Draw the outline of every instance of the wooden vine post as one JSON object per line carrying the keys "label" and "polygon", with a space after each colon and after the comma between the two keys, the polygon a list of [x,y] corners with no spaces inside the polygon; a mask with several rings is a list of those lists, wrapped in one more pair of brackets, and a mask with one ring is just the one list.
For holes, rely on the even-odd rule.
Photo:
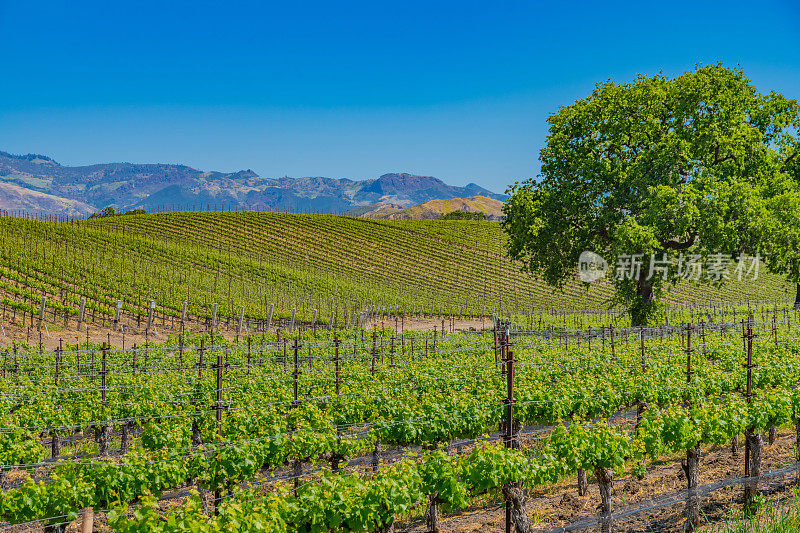
{"label": "wooden vine post", "polygon": [[[684,531],[694,531],[699,522],[699,499],[697,489],[699,482],[700,442],[698,442],[686,451],[686,458],[683,462],[682,467],[687,479],[687,483],[688,495],[686,505],[686,521]],[[688,324],[686,328],[686,345],[687,367],[686,373],[687,387],[691,385],[692,377],[692,365],[691,360],[692,352],[691,341],[692,325]],[[691,404],[686,407],[692,408]]]}
{"label": "wooden vine post", "polygon": [[500,358],[502,362],[501,367],[501,375],[506,376],[508,372],[507,356],[509,339],[507,331],[504,326],[501,331],[500,342]]}
{"label": "wooden vine post", "polygon": [[499,365],[498,352],[498,337],[497,332],[496,321],[493,330],[494,352],[495,363],[496,369]]}
{"label": "wooden vine post", "polygon": [[610,339],[611,353],[612,361],[616,361],[615,346],[615,341],[614,330],[613,326],[609,326],[610,335]]}
{"label": "wooden vine post", "polygon": [[705,355],[707,351],[706,341],[705,328],[705,322],[701,322],[700,327],[700,331],[702,346],[702,353]]}
{"label": "wooden vine post", "polygon": [[[292,408],[294,409],[299,406],[298,386],[298,381],[300,373],[299,366],[299,352],[300,346],[298,340],[294,338],[293,347],[293,358],[294,362],[293,381],[293,397]],[[299,458],[295,458],[293,465],[293,477],[295,496],[299,483],[300,477],[302,474],[302,462]],[[289,440],[293,438],[293,432],[294,428],[289,428]]]}
{"label": "wooden vine post", "polygon": [[371,374],[374,376],[376,372],[376,334],[373,329],[372,337],[371,360]]}
{"label": "wooden vine post", "polygon": [[179,335],[179,368],[182,372],[183,369],[184,361],[184,350],[183,337],[183,333],[182,331]]}
{"label": "wooden vine post", "polygon": [[[51,452],[54,459],[60,456],[61,446],[61,439],[60,428],[55,427],[51,431],[52,438],[51,443]],[[56,347],[55,354],[55,374],[54,376],[55,386],[58,387],[59,371],[59,349]]]}
{"label": "wooden vine post", "polygon": [[778,340],[777,313],[773,311],[772,329],[775,347],[778,348],[779,345]]}
{"label": "wooden vine post", "polygon": [[[601,497],[601,501],[600,510],[601,514],[600,519],[600,529],[601,533],[611,533],[612,529],[612,486],[614,474],[613,468],[605,468],[595,465],[594,470],[594,474],[597,481]],[[612,360],[616,361],[615,350],[615,339],[613,326],[609,326],[611,354]]]}
{"label": "wooden vine post", "polygon": [[[531,527],[526,508],[526,498],[522,486],[522,481],[507,482],[501,489],[506,502],[505,523],[505,533],[511,533],[513,524],[514,530],[518,533],[526,533],[530,531]],[[505,419],[504,444],[507,449],[519,448],[515,433],[518,429],[515,425],[513,417],[514,395],[514,368],[515,362],[513,352],[510,348],[509,332],[506,328],[504,335],[505,358],[507,394],[505,401]]]}
{"label": "wooden vine post", "polygon": [[606,330],[605,326],[601,326],[602,344],[602,352],[605,353],[606,339]]}
{"label": "wooden vine post", "polygon": [[[200,411],[196,409],[195,414],[192,420],[192,446],[195,447],[200,445],[202,441],[201,436],[201,432],[198,424],[198,420],[201,415]],[[205,348],[204,339],[200,339],[200,345],[198,349],[198,361],[197,365],[198,369],[197,376],[197,388],[199,392],[202,383],[203,363]],[[192,397],[192,402],[195,403],[195,396]]]}
{"label": "wooden vine post", "polygon": [[94,510],[92,506],[90,506],[83,509],[82,513],[83,517],[81,525],[81,533],[92,533],[94,526]]}
{"label": "wooden vine post", "polygon": [[334,345],[335,349],[334,353],[335,375],[335,388],[337,397],[340,393],[340,361],[339,352],[340,340],[337,333],[334,336]]}
{"label": "wooden vine post", "polygon": [[[103,407],[107,406],[106,392],[107,370],[107,356],[109,348],[108,344],[104,342],[101,349],[101,355],[102,375],[101,379],[102,401]],[[108,440],[110,429],[110,425],[103,423],[98,429],[97,439],[99,444],[99,454],[102,456],[107,456],[109,452]]]}
{"label": "wooden vine post", "polygon": [[47,302],[46,296],[42,296],[39,315],[38,317],[37,328],[38,331],[41,331],[42,323],[44,319],[45,315],[46,305],[46,300]]}
{"label": "wooden vine post", "polygon": [[[341,342],[337,334],[334,334],[334,338],[333,342],[334,346],[334,355],[333,360],[335,368],[335,389],[337,397],[337,401],[340,393],[340,362],[339,347]],[[331,470],[334,472],[340,472],[339,464],[345,457],[341,455],[340,451],[337,449],[336,451],[331,453],[330,456]],[[337,424],[337,445],[341,443],[341,428]]]}
{"label": "wooden vine post", "polygon": [[251,353],[252,345],[251,347],[252,340],[251,336],[248,336],[247,341],[247,374],[249,377],[250,373],[251,361],[252,357]]}
{"label": "wooden vine post", "polygon": [[80,352],[79,339],[80,338],[76,337],[76,348],[75,352],[76,358],[77,373],[79,378],[81,375],[81,371]]}
{"label": "wooden vine post", "polygon": [[[646,357],[645,334],[644,327],[641,325],[639,329],[640,343],[641,367],[642,375],[643,377],[646,370]],[[646,408],[644,401],[640,399],[637,403],[637,413],[636,428],[638,428],[641,422],[642,416]]]}
{"label": "wooden vine post", "polygon": [[239,317],[237,325],[237,330],[235,338],[235,341],[238,345],[240,335],[242,335],[244,324],[244,314],[245,308],[241,305]]}
{"label": "wooden vine post", "polygon": [[[286,371],[286,361],[288,357],[287,352],[287,340],[283,338],[283,372],[285,375]],[[278,335],[280,338],[281,331],[279,327],[278,330]]]}
{"label": "wooden vine post", "polygon": [[[215,413],[217,435],[220,445],[222,441],[222,406],[223,362],[221,350],[217,350],[217,355],[215,368],[216,372],[215,400]],[[215,516],[219,516],[219,508],[221,501],[221,490],[218,482],[214,492],[214,512]]]}
{"label": "wooden vine post", "polygon": [[[145,340],[144,357],[143,372],[147,372],[148,365],[149,345],[149,333],[148,335],[149,330],[145,330]],[[213,334],[212,336],[212,344],[213,342]]]}
{"label": "wooden vine post", "polygon": [[86,298],[82,297],[80,301],[80,305],[78,315],[77,330],[80,330],[85,318]]}
{"label": "wooden vine post", "polygon": [[[754,502],[758,489],[758,479],[760,475],[763,444],[762,436],[754,427],[748,427],[746,433],[745,477],[748,478],[745,483],[745,516],[751,516],[755,513]],[[747,364],[746,401],[748,405],[752,403],[752,369],[756,367],[752,363],[754,333],[752,329],[752,314],[748,319],[746,336],[747,350]]]}
{"label": "wooden vine post", "polygon": [[[639,334],[640,336],[640,345],[641,365],[642,379],[645,375],[647,366],[646,363],[646,349],[645,336],[646,334],[643,326],[640,326]],[[648,407],[648,406],[644,399],[640,398],[637,402],[637,410],[635,430],[638,432],[644,413]],[[646,459],[643,456],[642,461],[642,471],[644,472]]]}
{"label": "wooden vine post", "polygon": [[55,357],[55,369],[54,380],[56,388],[58,387],[61,362],[62,353],[63,349],[63,340],[59,338],[59,345],[56,350]]}

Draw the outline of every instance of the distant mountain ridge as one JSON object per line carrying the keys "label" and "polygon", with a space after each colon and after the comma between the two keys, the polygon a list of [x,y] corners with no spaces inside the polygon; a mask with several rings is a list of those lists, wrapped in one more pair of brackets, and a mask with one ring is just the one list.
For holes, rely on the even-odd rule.
{"label": "distant mountain ridge", "polygon": [[[99,211],[108,205],[118,210],[141,208],[151,211],[163,209],[199,209],[223,205],[235,208],[338,213],[362,206],[391,203],[405,208],[433,200],[482,196],[504,201],[507,196],[489,191],[473,183],[463,187],[452,186],[435,177],[400,173],[387,173],[375,179],[361,180],[322,177],[276,178],[263,177],[249,169],[231,173],[203,171],[181,164],[148,164],[112,163],[73,167],[63,166],[48,156],[38,154],[16,155],[0,151],[0,182],[72,201],[82,202],[79,210],[74,204],[72,210],[85,211],[84,204]],[[57,203],[49,202],[49,213],[70,214],[59,210]],[[29,210],[37,210],[34,196]],[[0,190],[0,203],[6,193]]]}

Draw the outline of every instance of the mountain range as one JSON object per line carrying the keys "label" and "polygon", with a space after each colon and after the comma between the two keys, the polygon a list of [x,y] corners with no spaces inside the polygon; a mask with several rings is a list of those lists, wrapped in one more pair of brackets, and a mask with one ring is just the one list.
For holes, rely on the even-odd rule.
{"label": "mountain range", "polygon": [[464,187],[448,185],[438,178],[404,173],[388,173],[374,179],[360,180],[321,177],[277,178],[263,177],[249,169],[231,173],[203,171],[179,164],[148,164],[112,163],[83,166],[64,166],[49,157],[37,154],[15,155],[0,151],[0,209],[19,209],[81,217],[110,206],[116,210],[143,209],[148,211],[171,210],[194,210],[220,208],[333,213],[340,213],[360,207],[387,204],[405,208],[429,201],[480,196],[502,201],[508,198],[471,183]]}

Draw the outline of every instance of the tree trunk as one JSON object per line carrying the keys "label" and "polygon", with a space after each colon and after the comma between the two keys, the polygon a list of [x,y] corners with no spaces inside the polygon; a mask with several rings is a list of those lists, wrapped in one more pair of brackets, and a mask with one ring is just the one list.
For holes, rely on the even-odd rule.
{"label": "tree trunk", "polygon": [[733,457],[734,457],[738,456],[739,448],[739,437],[740,436],[736,435],[732,437],[731,446],[731,453]]}
{"label": "tree trunk", "polygon": [[771,447],[775,442],[777,437],[777,429],[775,425],[771,426],[769,431],[768,442]]}
{"label": "tree trunk", "polygon": [[682,466],[687,479],[688,496],[686,504],[686,515],[687,519],[685,524],[684,531],[694,531],[699,523],[699,499],[697,489],[699,482],[700,447],[698,445],[686,451],[688,452]]}
{"label": "tree trunk", "polygon": [[613,469],[595,467],[595,476],[598,482],[601,496],[601,533],[611,533],[612,529],[612,522],[611,517],[612,507],[613,473]]}
{"label": "tree trunk", "polygon": [[192,425],[192,446],[194,447],[199,446],[202,442],[201,436],[201,432],[199,428],[196,420],[193,420]]}
{"label": "tree trunk", "polygon": [[758,477],[760,476],[763,441],[761,434],[757,432],[747,434],[750,447],[750,478],[745,485],[745,515],[752,516],[756,510],[753,507],[754,500],[758,492]]}
{"label": "tree trunk", "polygon": [[379,471],[381,448],[381,444],[380,437],[376,435],[376,440],[374,448],[372,455],[372,471],[375,472]]}
{"label": "tree trunk", "polygon": [[516,533],[529,533],[531,530],[531,525],[527,513],[526,502],[527,500],[520,482],[507,483],[502,490],[506,503],[511,513],[511,521],[515,529]]}
{"label": "tree trunk", "polygon": [[428,533],[440,533],[440,528],[438,508],[438,492],[428,495],[429,505],[426,520],[428,529]]}
{"label": "tree trunk", "polygon": [[793,309],[798,310],[796,309],[800,309],[800,282],[799,284],[798,282],[797,287],[796,297]]}
{"label": "tree trunk", "polygon": [[645,411],[645,403],[640,399],[637,403],[637,410],[635,428],[638,432],[639,427],[641,424],[642,417]]}
{"label": "tree trunk", "polygon": [[61,453],[61,436],[58,430],[53,430],[51,433],[52,436],[51,447],[52,456],[54,459],[59,457]]}
{"label": "tree trunk", "polygon": [[636,297],[630,308],[631,322],[634,327],[647,325],[654,306],[653,295],[653,288],[651,280],[648,279],[649,269],[642,267],[639,274],[636,285]]}
{"label": "tree trunk", "polygon": [[121,426],[121,433],[120,454],[124,455],[128,452],[129,448],[129,431],[130,427],[128,422],[123,422]]}
{"label": "tree trunk", "polygon": [[102,457],[108,456],[109,452],[109,437],[110,427],[107,425],[103,425],[99,426],[96,426],[95,433],[95,438],[99,445],[99,455]]}
{"label": "tree trunk", "polygon": [[585,496],[588,491],[588,485],[587,474],[585,470],[579,468],[577,472],[578,482],[578,496]]}
{"label": "tree trunk", "polygon": [[345,458],[336,453],[335,453],[330,456],[331,471],[334,473],[338,473],[340,470],[340,463]]}
{"label": "tree trunk", "polygon": [[293,481],[295,493],[296,496],[296,491],[299,486],[303,471],[302,465],[302,461],[296,459],[293,463]]}

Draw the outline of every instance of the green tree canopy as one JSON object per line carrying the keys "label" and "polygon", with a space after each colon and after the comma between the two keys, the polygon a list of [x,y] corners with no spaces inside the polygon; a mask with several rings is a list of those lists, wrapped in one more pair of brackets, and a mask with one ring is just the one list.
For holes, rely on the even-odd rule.
{"label": "green tree canopy", "polygon": [[[767,205],[771,218],[766,235],[763,239],[763,253],[769,270],[777,274],[785,276],[787,280],[796,284],[797,288],[794,308],[800,308],[800,143],[793,136],[787,136],[782,142],[780,160],[784,161],[782,169],[786,173],[783,180],[779,180]],[[795,132],[800,131],[800,120],[796,103],[794,112]]]}
{"label": "green tree canopy", "polygon": [[[644,324],[652,317],[664,288],[680,278],[687,259],[695,257],[703,263],[737,260],[744,254],[755,254],[766,248],[764,239],[774,234],[775,218],[770,211],[771,201],[780,190],[787,190],[786,151],[779,148],[792,143],[792,117],[797,104],[779,94],[761,95],[741,71],[717,64],[704,66],[675,78],[640,75],[634,82],[618,84],[610,81],[598,84],[591,95],[548,116],[549,135],[540,154],[541,172],[538,180],[529,180],[510,188],[511,197],[505,205],[503,226],[509,237],[508,255],[522,262],[524,270],[539,274],[554,287],[576,278],[579,256],[584,250],[598,253],[610,263],[617,301],[627,306],[634,324]],[[714,283],[725,281],[718,271],[713,275],[703,274],[700,281]],[[666,258],[671,268],[651,270],[652,260]],[[615,267],[624,263],[630,258],[621,278]],[[641,268],[635,268],[636,254],[641,254]]]}

